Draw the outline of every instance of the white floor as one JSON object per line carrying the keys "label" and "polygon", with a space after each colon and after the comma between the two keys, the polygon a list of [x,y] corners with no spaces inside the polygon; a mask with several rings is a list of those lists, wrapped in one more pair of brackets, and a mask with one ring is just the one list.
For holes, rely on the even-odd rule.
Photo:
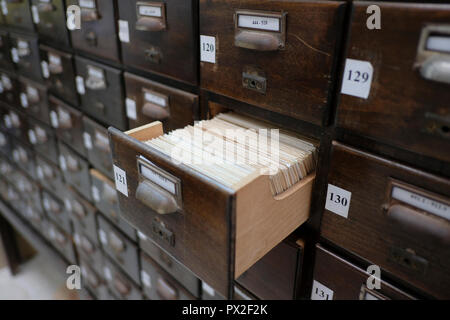
{"label": "white floor", "polygon": [[66,277],[65,270],[58,270],[45,255],[39,254],[27,262],[21,265],[19,273],[13,277],[10,273],[9,268],[5,267],[0,269],[0,300],[15,300],[19,299],[30,300],[70,299],[70,294],[65,288]]}

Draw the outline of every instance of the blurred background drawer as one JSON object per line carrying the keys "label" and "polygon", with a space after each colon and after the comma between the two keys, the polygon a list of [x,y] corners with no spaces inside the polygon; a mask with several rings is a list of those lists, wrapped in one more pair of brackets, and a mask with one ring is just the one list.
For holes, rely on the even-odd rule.
{"label": "blurred background drawer", "polygon": [[5,30],[0,29],[0,69],[13,72],[14,70],[14,66],[13,62],[11,58],[11,45],[9,35],[7,31]]}
{"label": "blurred background drawer", "polygon": [[115,299],[130,300],[142,300],[142,294],[140,291],[139,287],[106,257],[102,260],[104,261],[103,274],[109,288],[114,295]]}
{"label": "blurred background drawer", "polygon": [[121,41],[122,57],[123,64],[127,65],[193,84],[198,83],[198,40],[197,27],[198,5],[197,1],[189,0],[175,0],[158,2],[130,0],[131,1],[118,1],[119,15],[119,37]]}
{"label": "blurred background drawer", "polygon": [[66,195],[64,199],[65,207],[71,219],[71,220],[79,227],[75,229],[83,229],[89,238],[97,245],[99,245],[97,234],[96,208],[75,191],[73,188],[67,186]]}
{"label": "blurred background drawer", "polygon": [[141,281],[144,292],[150,300],[194,300],[195,298],[166,272],[161,268],[150,258],[142,252],[141,257]]}
{"label": "blurred background drawer", "polygon": [[16,70],[18,74],[22,75],[39,82],[43,82],[40,65],[40,56],[38,44],[38,40],[37,36],[10,32],[11,46],[11,55],[12,59],[15,64]]}
{"label": "blurred background drawer", "polygon": [[61,46],[70,47],[70,43],[68,34],[68,30],[66,26],[66,11],[65,0],[53,0],[47,1],[35,0],[31,0],[31,8],[33,20],[36,25],[36,28],[39,35],[40,39],[47,43],[56,44],[54,45]]}
{"label": "blurred background drawer", "polygon": [[11,27],[25,31],[32,32],[34,31],[34,24],[32,18],[30,7],[30,0],[5,0],[1,7],[4,18],[5,24]]}
{"label": "blurred background drawer", "polygon": [[92,185],[92,197],[96,207],[105,215],[105,217],[132,240],[137,242],[136,230],[120,216],[120,211],[118,197],[114,182],[95,169],[91,169],[90,173]]}
{"label": "blurred background drawer", "polygon": [[139,276],[138,250],[137,245],[128,239],[116,228],[113,225],[100,215],[98,215],[98,237],[104,251],[122,268],[125,273],[132,278],[135,283],[140,283]]}
{"label": "blurred background drawer", "polygon": [[37,180],[43,188],[49,191],[61,199],[64,199],[66,191],[65,190],[65,184],[63,180],[63,175],[57,164],[52,163],[47,160],[41,156],[36,155],[36,176]]}
{"label": "blurred background drawer", "polygon": [[129,127],[132,129],[152,122],[157,120],[162,122],[166,132],[193,124],[194,121],[197,117],[199,106],[198,96],[181,90],[166,86],[161,84],[129,73],[125,73],[126,99],[127,116],[129,120]]}
{"label": "blurred background drawer", "polygon": [[[166,252],[158,246],[151,240],[144,235],[138,231],[139,243],[141,248],[151,259],[161,267],[168,273],[194,296],[197,298],[199,298],[201,294],[201,283],[199,279],[188,269],[183,265],[177,261]],[[141,257],[141,262],[143,259]],[[143,265],[145,263],[140,263]],[[141,276],[142,279],[142,273]]]}
{"label": "blurred background drawer", "polygon": [[200,0],[200,35],[209,37],[201,45],[202,54],[212,55],[208,61],[200,63],[200,75],[202,88],[275,112],[318,125],[326,125],[329,115],[329,100],[335,78],[335,64],[339,38],[343,28],[344,2],[332,1],[279,1],[263,2],[255,0],[238,1],[234,0],[210,1]]}
{"label": "blurred background drawer", "polygon": [[[375,32],[366,28],[367,4],[355,3],[353,13],[347,54],[347,58],[369,62],[373,69],[371,89],[367,99],[349,95],[342,95],[338,110],[337,122],[338,126],[391,145],[443,161],[450,162],[450,109],[448,105],[450,98],[450,72],[447,66],[450,60],[450,28],[448,24],[450,17],[450,7],[446,5],[434,5],[391,3],[378,3],[383,15],[383,27]],[[347,69],[344,79],[349,77],[352,70]]]}
{"label": "blurred background drawer", "polygon": [[347,261],[317,244],[315,263],[313,290],[311,296],[313,300],[405,300],[415,299],[413,297],[383,280],[383,276],[381,274],[380,289],[369,289],[367,286],[367,281],[370,276],[366,271]]}
{"label": "blurred background drawer", "polygon": [[27,114],[31,116],[36,119],[41,121],[48,125],[51,125],[49,116],[48,103],[47,90],[46,86],[34,81],[28,79],[24,77],[19,77],[19,90],[20,104]]}
{"label": "blurred background drawer", "polygon": [[54,132],[50,126],[29,117],[28,120],[28,139],[29,143],[33,146],[33,150],[39,155],[44,157],[48,160],[56,164],[58,163],[58,153],[56,136]]}
{"label": "blurred background drawer", "polygon": [[65,231],[70,234],[72,233],[70,220],[68,213],[65,209],[64,202],[60,199],[43,190],[42,193],[42,201],[43,207],[48,218]]}
{"label": "blurred background drawer", "polygon": [[115,10],[117,5],[115,0],[67,0],[67,5],[79,5],[81,9],[81,29],[71,31],[72,44],[74,48],[81,50],[100,57],[119,62],[119,57],[118,42],[116,28]]}
{"label": "blurred background drawer", "polygon": [[31,177],[36,179],[36,166],[35,162],[34,153],[32,149],[28,146],[26,144],[22,143],[15,139],[12,145],[12,159],[17,166]]}
{"label": "blurred background drawer", "polygon": [[108,300],[108,290],[105,281],[102,276],[102,267],[96,267],[91,265],[87,262],[85,258],[79,256],[79,262],[81,270],[82,277],[81,278],[82,288],[86,287],[93,292],[96,298],[100,300]]}
{"label": "blurred background drawer", "polygon": [[97,270],[101,270],[102,266],[103,254],[98,243],[97,237],[92,238],[81,225],[76,222],[74,224],[74,231],[73,236],[78,255],[80,257],[86,261]]}
{"label": "blurred background drawer", "polygon": [[91,199],[91,187],[89,171],[89,165],[87,161],[78,155],[75,151],[71,150],[68,146],[61,142],[59,142],[58,147],[60,152],[59,161],[60,168],[63,173],[64,179],[68,184],[72,186],[85,198],[90,201]]}
{"label": "blurred background drawer", "polygon": [[112,179],[113,175],[112,159],[109,141],[108,132],[106,128],[87,117],[83,115],[83,126],[84,130],[83,134],[84,144],[87,153],[87,157],[91,165]]}
{"label": "blurred background drawer", "polygon": [[19,94],[19,84],[16,75],[12,73],[6,72],[0,72],[0,101],[12,107],[20,107]]}
{"label": "blurred background drawer", "polygon": [[450,293],[450,252],[448,248],[450,241],[450,217],[449,213],[450,181],[383,158],[348,147],[335,142],[333,146],[330,170],[326,210],[323,215],[321,233],[323,237],[356,255],[360,256],[373,264],[379,265],[383,270],[437,298],[448,298]]}
{"label": "blurred background drawer", "polygon": [[115,127],[121,130],[126,130],[128,126],[125,114],[124,99],[124,92],[122,81],[122,71],[93,61],[76,56],[77,82],[77,89],[81,100],[82,110],[87,114],[104,124]]}
{"label": "blurred background drawer", "polygon": [[43,77],[46,79],[46,83],[50,92],[54,94],[61,99],[63,99],[75,106],[79,106],[79,101],[75,84],[75,74],[74,63],[72,54],[60,51],[44,45],[40,45],[41,61],[41,65]]}
{"label": "blurred background drawer", "polygon": [[4,125],[8,133],[16,139],[20,140],[20,142],[29,145],[28,132],[28,123],[26,114],[16,108],[8,107],[4,106],[2,111],[3,115],[3,119]]}
{"label": "blurred background drawer", "polygon": [[76,109],[71,107],[60,100],[50,95],[49,102],[49,106],[51,122],[58,138],[67,144],[81,155],[86,156],[86,151],[83,138],[83,113]]}
{"label": "blurred background drawer", "polygon": [[50,220],[46,220],[46,224],[45,229],[46,233],[45,234],[47,238],[58,251],[67,259],[69,263],[74,264],[76,260],[75,252],[72,240],[71,234],[66,232],[57,226],[52,222]]}

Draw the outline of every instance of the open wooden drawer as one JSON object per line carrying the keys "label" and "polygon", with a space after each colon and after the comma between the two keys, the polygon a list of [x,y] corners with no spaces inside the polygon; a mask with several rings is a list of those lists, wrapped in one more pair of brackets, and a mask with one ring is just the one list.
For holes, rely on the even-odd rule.
{"label": "open wooden drawer", "polygon": [[[310,174],[285,192],[274,197],[269,186],[269,176],[265,175],[250,178],[235,191],[196,171],[184,164],[177,164],[168,156],[143,142],[164,134],[161,122],[152,123],[123,133],[113,127],[109,128],[114,165],[116,184],[118,190],[121,215],[141,232],[151,238],[176,259],[225,297],[232,297],[233,281],[308,219],[310,210],[311,194],[315,174]],[[180,210],[169,214],[159,214],[146,205],[156,198],[152,192],[159,182],[160,187],[163,183],[173,184]],[[137,187],[144,184],[154,186],[149,188]],[[145,166],[141,171],[140,166]]]}

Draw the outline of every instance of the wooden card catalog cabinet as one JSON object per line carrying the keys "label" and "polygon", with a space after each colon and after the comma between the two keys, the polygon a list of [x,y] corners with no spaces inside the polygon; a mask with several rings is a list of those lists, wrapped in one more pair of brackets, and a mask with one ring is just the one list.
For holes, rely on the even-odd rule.
{"label": "wooden card catalog cabinet", "polygon": [[[112,147],[116,184],[118,190],[121,215],[142,233],[151,239],[225,297],[232,297],[233,281],[309,218],[311,192],[315,174],[310,174],[285,192],[274,197],[270,187],[269,176],[261,176],[250,178],[236,191],[196,171],[184,164],[177,164],[168,156],[147,145],[143,142],[164,134],[161,122],[155,122],[123,133],[113,128],[109,129]],[[166,192],[161,192],[162,188],[172,191],[173,196],[168,197]]]}
{"label": "wooden card catalog cabinet", "polygon": [[200,78],[202,87],[207,90],[275,112],[318,125],[326,125],[329,115],[329,98],[335,78],[335,63],[340,34],[343,27],[344,2],[334,1],[275,1],[265,2],[254,0],[239,1],[235,0],[210,1],[200,0]]}

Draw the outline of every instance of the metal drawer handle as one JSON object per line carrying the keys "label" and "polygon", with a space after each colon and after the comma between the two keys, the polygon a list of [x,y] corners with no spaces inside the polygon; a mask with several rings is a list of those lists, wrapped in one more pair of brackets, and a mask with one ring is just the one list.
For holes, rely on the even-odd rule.
{"label": "metal drawer handle", "polygon": [[93,245],[87,238],[83,237],[81,241],[81,246],[82,248],[86,253],[91,254],[95,251]]}
{"label": "metal drawer handle", "polygon": [[420,69],[420,74],[426,79],[439,82],[450,84],[450,57],[438,56],[432,56],[423,63]]}
{"label": "metal drawer handle", "polygon": [[394,204],[388,210],[387,215],[390,220],[398,225],[406,228],[410,232],[416,232],[435,238],[445,244],[450,244],[450,223],[449,223],[443,219],[438,218],[431,215],[424,214],[418,211],[402,205]]}
{"label": "metal drawer handle", "polygon": [[77,160],[71,156],[69,155],[67,158],[67,167],[69,170],[74,172],[79,170],[79,165]]}
{"label": "metal drawer handle", "polygon": [[160,120],[161,121],[169,118],[170,114],[168,108],[164,107],[162,107],[153,103],[148,102],[147,101],[142,108],[142,113],[146,116],[156,120]]}
{"label": "metal drawer handle", "polygon": [[116,277],[114,279],[114,284],[113,282],[114,287],[121,295],[123,297],[127,296],[130,292],[131,291],[131,287],[129,283],[125,283]]}
{"label": "metal drawer handle", "polygon": [[109,203],[113,204],[117,203],[118,199],[117,198],[117,193],[115,189],[105,183],[103,185],[103,198],[107,200]]}
{"label": "metal drawer handle", "polygon": [[83,206],[77,201],[73,201],[75,202],[72,202],[72,210],[79,218],[83,218],[86,217],[86,213]]}
{"label": "metal drawer handle", "polygon": [[110,232],[109,235],[110,244],[113,250],[117,253],[121,253],[125,251],[126,246],[123,240],[118,237],[114,232]]}
{"label": "metal drawer handle", "polygon": [[161,277],[160,276],[157,280],[156,290],[159,297],[160,297],[164,300],[177,300],[178,298],[178,293],[176,289],[177,288],[172,287],[166,280]]}
{"label": "metal drawer handle", "polygon": [[161,31],[165,29],[165,25],[162,19],[160,18],[144,17],[140,17],[136,22],[135,29],[141,31],[154,32]]}
{"label": "metal drawer handle", "polygon": [[100,19],[100,17],[97,10],[96,9],[82,8],[81,9],[81,21],[84,22],[88,22],[95,21]]}
{"label": "metal drawer handle", "polygon": [[39,3],[38,6],[38,11],[41,13],[54,11],[55,9],[55,7],[50,3]]}
{"label": "metal drawer handle", "polygon": [[235,46],[253,50],[262,51],[274,51],[279,50],[280,44],[279,38],[273,34],[266,34],[258,32],[248,31],[241,31],[235,35]]}
{"label": "metal drawer handle", "polygon": [[167,214],[174,213],[178,210],[178,206],[176,198],[171,194],[158,187],[147,181],[140,181],[138,187],[136,191],[136,198],[146,205],[159,214]]}

